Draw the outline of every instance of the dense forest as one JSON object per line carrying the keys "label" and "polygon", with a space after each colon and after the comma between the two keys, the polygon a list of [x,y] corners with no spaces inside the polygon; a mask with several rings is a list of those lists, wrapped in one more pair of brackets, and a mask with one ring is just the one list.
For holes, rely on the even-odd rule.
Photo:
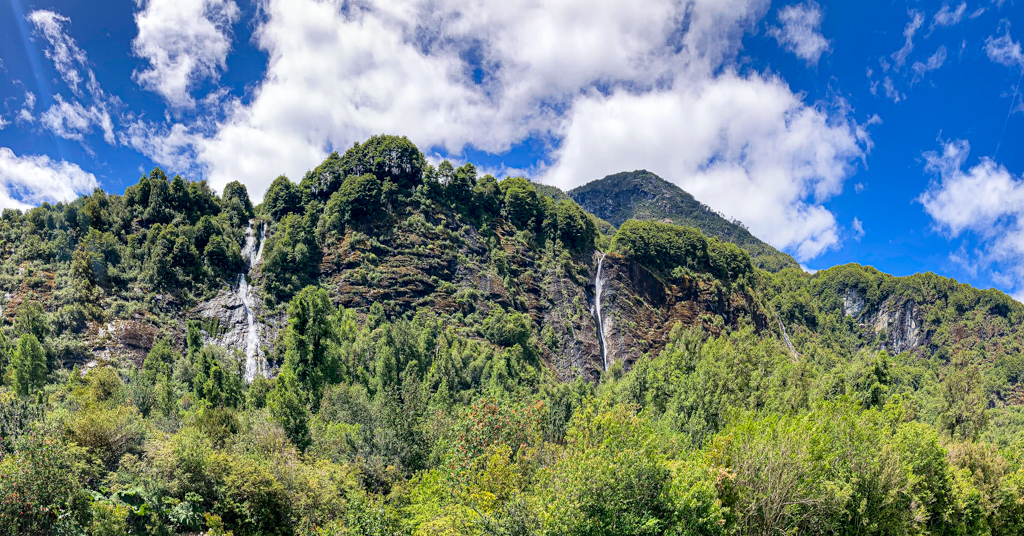
{"label": "dense forest", "polygon": [[[118,196],[98,190],[72,202],[1,214],[0,232],[0,534],[728,535],[824,534],[1009,535],[1024,534],[1024,306],[995,290],[980,290],[928,273],[899,279],[856,264],[805,274],[786,256],[672,191],[653,205],[657,214],[599,219],[564,193],[519,177],[479,176],[474,165],[432,164],[404,137],[376,136],[326,160],[297,183],[279,176],[257,206],[239,181],[216,193],[206,184],[155,170]],[[628,173],[598,185],[627,198]],[[663,222],[690,213],[690,227]]]}

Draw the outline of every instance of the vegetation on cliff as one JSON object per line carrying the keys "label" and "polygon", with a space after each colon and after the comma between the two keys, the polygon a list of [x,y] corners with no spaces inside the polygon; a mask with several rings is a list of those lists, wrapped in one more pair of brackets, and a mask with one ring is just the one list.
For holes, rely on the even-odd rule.
{"label": "vegetation on cliff", "polygon": [[628,220],[649,220],[695,228],[706,234],[737,245],[749,253],[758,268],[774,272],[787,268],[800,268],[795,260],[754,236],[741,222],[728,219],[697,200],[693,196],[671,183],[646,170],[616,173],[568,191],[567,195],[587,210],[615,226],[620,226]]}
{"label": "vegetation on cliff", "polygon": [[[810,275],[786,266],[788,257],[729,232],[624,218],[614,230],[573,201],[523,179],[480,176],[472,164],[431,166],[406,138],[377,136],[329,158],[297,183],[280,176],[255,208],[242,185],[234,182],[219,196],[205,185],[155,171],[119,196],[97,192],[69,203],[3,213],[0,223],[0,534],[701,534],[1020,534],[1024,529],[1024,416],[1021,393],[1024,307],[999,292],[979,290],[930,274],[898,279],[854,264]],[[240,288],[240,277],[260,290],[254,314],[270,335],[260,341],[273,373],[246,383],[244,351],[224,344],[221,318],[198,315]],[[609,368],[603,368],[591,313],[598,250],[603,256]],[[261,260],[252,264],[254,228],[265,232]]]}

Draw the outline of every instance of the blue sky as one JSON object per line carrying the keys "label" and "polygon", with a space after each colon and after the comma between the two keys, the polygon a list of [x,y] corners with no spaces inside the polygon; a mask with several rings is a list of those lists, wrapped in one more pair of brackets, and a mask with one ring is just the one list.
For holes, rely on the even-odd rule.
{"label": "blue sky", "polygon": [[0,207],[22,207],[74,197],[97,186],[119,193],[154,165],[216,186],[240,179],[257,199],[279,173],[297,180],[330,152],[379,132],[407,135],[434,159],[468,160],[497,175],[520,174],[567,189],[616,171],[646,168],[682,186],[703,201],[815,269],[856,261],[900,276],[927,270],[1024,298],[1024,107],[1018,88],[1024,68],[1024,8],[1009,0],[855,2],[735,0],[565,0],[545,6],[525,0],[489,1],[170,0],[62,1],[3,0],[0,17]]}

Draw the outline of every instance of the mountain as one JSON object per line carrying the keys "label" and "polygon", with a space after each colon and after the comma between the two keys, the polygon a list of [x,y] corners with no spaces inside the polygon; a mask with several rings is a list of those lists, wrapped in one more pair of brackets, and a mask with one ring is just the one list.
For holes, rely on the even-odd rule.
{"label": "mountain", "polygon": [[[649,173],[621,174],[568,194],[521,179],[479,176],[474,165],[431,164],[405,137],[375,136],[341,154],[333,153],[298,182],[279,176],[256,207],[238,181],[215,193],[207,184],[154,170],[120,195],[98,191],[70,202],[0,213],[0,534],[57,534],[652,534],[864,534],[1020,534],[1024,523],[1024,307],[999,291],[977,289],[930,273],[898,278],[854,263],[811,274],[767,262],[787,258]],[[622,211],[600,199],[620,197]]]}
{"label": "mountain", "polygon": [[661,221],[700,229],[704,233],[738,245],[749,253],[759,268],[771,271],[778,271],[784,268],[800,266],[793,258],[755,237],[741,223],[728,220],[702,203],[677,186],[646,170],[638,170],[610,175],[571,190],[566,194],[585,209],[617,227],[629,219]]}

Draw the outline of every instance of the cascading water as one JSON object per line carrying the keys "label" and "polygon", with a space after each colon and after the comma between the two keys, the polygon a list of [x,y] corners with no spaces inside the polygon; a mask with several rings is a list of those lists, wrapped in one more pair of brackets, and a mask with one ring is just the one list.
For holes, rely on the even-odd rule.
{"label": "cascading water", "polygon": [[594,282],[595,294],[594,304],[592,311],[595,321],[604,370],[608,371],[607,352],[605,340],[604,325],[602,313],[602,296],[604,283],[603,270],[603,263],[605,256],[604,252],[599,252],[598,257],[597,268]]}
{"label": "cascading water", "polygon": [[777,321],[783,336],[784,342],[791,354],[795,363],[799,359],[799,355],[792,343],[784,324],[779,316],[776,313],[776,319]]}
{"label": "cascading water", "polygon": [[[263,372],[262,361],[257,359],[259,348],[259,334],[255,314],[253,310],[254,296],[252,288],[248,285],[247,278],[248,270],[239,274],[239,281],[237,294],[244,306],[247,318],[248,328],[246,335],[245,353],[246,357],[245,378],[247,382],[251,382],[257,375]],[[257,249],[251,221],[246,231],[246,242],[241,255],[248,261],[250,271],[259,261],[262,255],[265,232],[263,225],[261,229],[259,244]]]}
{"label": "cascading water", "polygon": [[261,222],[260,229],[260,234],[258,251],[257,251],[255,259],[250,264],[250,268],[259,262],[261,259],[264,248],[265,241],[265,235],[266,225]]}

